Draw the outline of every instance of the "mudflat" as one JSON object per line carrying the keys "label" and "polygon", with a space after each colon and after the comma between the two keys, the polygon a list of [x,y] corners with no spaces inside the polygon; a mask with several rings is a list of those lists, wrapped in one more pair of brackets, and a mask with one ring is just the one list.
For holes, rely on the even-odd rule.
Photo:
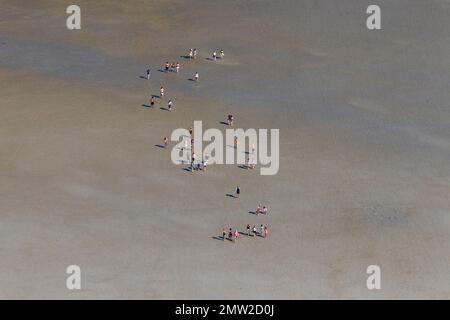
{"label": "mudflat", "polygon": [[[368,1],[355,0],[217,1],[172,0],[164,1],[77,1],[82,13],[82,30],[69,31],[66,27],[66,6],[58,0],[20,1],[0,0],[0,298],[127,299],[424,299],[450,298],[450,105],[449,1],[377,1],[382,9],[382,31],[368,31],[365,24]],[[177,128],[192,128],[194,120],[203,120],[203,127],[225,129],[226,114],[234,114],[236,128],[280,128],[280,171],[275,176],[261,176],[258,170],[244,170],[235,165],[210,165],[206,172],[188,172],[170,161],[171,144],[165,149],[157,146]],[[244,233],[246,225],[269,225],[268,238],[240,236],[236,243],[220,240],[222,228],[235,228]],[[367,290],[368,265],[379,265],[382,273],[382,290]],[[68,265],[81,266],[82,290],[66,289]],[[181,63],[179,74],[159,72],[166,61]],[[158,95],[160,86],[166,89],[166,98],[149,108],[150,95]],[[260,202],[269,206],[268,215],[251,214]],[[182,57],[190,47],[199,49],[195,62]],[[211,62],[211,52],[224,49],[226,58]],[[239,200],[228,196],[239,185],[242,191]],[[164,111],[168,99],[173,99],[173,112]],[[146,69],[151,68],[151,80],[144,79]],[[198,71],[200,82],[188,81]]]}

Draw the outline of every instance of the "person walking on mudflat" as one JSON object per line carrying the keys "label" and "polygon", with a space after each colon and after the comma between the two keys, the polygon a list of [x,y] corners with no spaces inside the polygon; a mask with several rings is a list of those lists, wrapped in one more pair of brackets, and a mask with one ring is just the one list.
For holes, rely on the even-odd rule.
{"label": "person walking on mudflat", "polygon": [[222,240],[224,241],[226,237],[226,230],[227,229],[223,228],[222,233]]}
{"label": "person walking on mudflat", "polygon": [[154,101],[154,97],[152,96],[150,100],[150,106],[153,107],[154,107],[155,102]]}
{"label": "person walking on mudflat", "polygon": [[199,75],[197,71],[194,76],[194,79],[197,83],[199,80]]}
{"label": "person walking on mudflat", "polygon": [[168,103],[168,110],[171,111],[172,111],[172,100],[169,100]]}
{"label": "person walking on mudflat", "polygon": [[265,239],[268,235],[268,228],[266,225],[264,228],[264,237]]}
{"label": "person walking on mudflat", "polygon": [[248,223],[246,228],[247,232],[247,236],[250,236],[251,230],[251,228],[249,224]]}
{"label": "person walking on mudflat", "polygon": [[227,124],[232,127],[233,127],[234,123],[234,116],[230,114],[227,116]]}
{"label": "person walking on mudflat", "polygon": [[147,69],[146,72],[146,76],[147,80],[150,80],[150,69]]}
{"label": "person walking on mudflat", "polygon": [[236,197],[239,198],[240,196],[241,191],[239,187],[240,186],[237,186],[236,191]]}
{"label": "person walking on mudflat", "polygon": [[168,140],[167,137],[164,137],[164,141],[163,139],[164,143],[164,148],[166,148],[168,144]]}
{"label": "person walking on mudflat", "polygon": [[165,91],[163,86],[161,86],[160,91],[160,98],[162,99],[164,96],[164,91]]}

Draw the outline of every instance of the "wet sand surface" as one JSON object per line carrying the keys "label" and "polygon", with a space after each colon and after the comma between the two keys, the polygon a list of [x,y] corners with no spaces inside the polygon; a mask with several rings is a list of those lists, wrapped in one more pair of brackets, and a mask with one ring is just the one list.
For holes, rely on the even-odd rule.
{"label": "wet sand surface", "polygon": [[[82,11],[82,31],[67,31],[65,5],[57,1],[0,1],[0,246],[0,298],[277,299],[383,299],[450,298],[450,89],[450,1],[377,1],[382,9],[382,31],[368,31],[365,26],[367,1],[256,1],[76,1]],[[280,172],[274,176],[260,176],[258,170],[242,170],[236,165],[211,165],[206,172],[192,174],[171,163],[169,149],[156,147],[173,129],[193,127],[193,120],[203,120],[203,128],[223,128],[227,113],[235,115],[237,128],[280,128]],[[236,244],[218,239],[224,226],[244,231],[247,224],[269,224],[270,231],[268,239],[240,237]],[[66,266],[78,264],[82,271],[82,291],[66,290]],[[382,271],[382,290],[366,289],[366,266],[379,265]],[[180,74],[159,72],[165,61],[180,61]],[[151,108],[145,107],[164,84],[167,99]],[[213,49],[225,49],[225,60],[214,62],[207,59]],[[199,49],[199,58],[192,62],[181,57],[191,47]],[[260,202],[269,205],[268,216],[250,214]],[[240,200],[227,197],[238,184],[243,191]],[[174,112],[161,111],[168,99],[174,100]],[[200,83],[188,81],[197,70],[200,74]],[[148,66],[152,69],[150,81],[142,79]]]}

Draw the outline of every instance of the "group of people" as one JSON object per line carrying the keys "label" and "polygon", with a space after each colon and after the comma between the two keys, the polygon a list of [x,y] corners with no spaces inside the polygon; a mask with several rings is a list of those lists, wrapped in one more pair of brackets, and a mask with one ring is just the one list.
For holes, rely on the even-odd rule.
{"label": "group of people", "polygon": [[[214,61],[218,59],[217,58],[223,59],[225,54],[223,49],[221,49],[218,54],[216,50],[214,50],[212,54],[212,58]],[[197,57],[197,49],[193,48],[190,48],[188,52],[188,56],[186,56],[190,59],[196,59]]]}
{"label": "group of people", "polygon": [[[167,60],[164,65],[164,70],[167,74],[167,72],[174,72],[179,73],[180,67],[180,63],[176,62],[169,63]],[[193,49],[189,49],[188,58],[191,59],[196,59],[197,55],[197,49]],[[163,85],[160,88],[160,99],[164,98],[165,91]],[[198,83],[199,79],[199,73],[195,72],[192,80]],[[150,81],[150,69],[146,69],[146,79]],[[155,106],[154,96],[152,96],[150,100],[150,106],[153,107]],[[168,106],[168,110],[172,112],[172,100],[169,100]],[[230,115],[228,116],[232,118],[228,120],[229,125],[233,126],[233,116]],[[222,60],[224,57],[224,51],[220,49],[219,56]],[[217,53],[215,50],[213,53],[214,60],[218,59],[217,58]]]}
{"label": "group of people", "polygon": [[[163,86],[161,86],[160,89],[160,93],[159,97],[161,100],[163,99],[165,94],[165,90]],[[170,98],[168,101],[167,108],[168,111],[172,111],[173,106],[173,102]],[[153,108],[155,104],[155,97],[153,94],[150,99],[150,107]]]}
{"label": "group of people", "polygon": [[[167,103],[167,111],[172,111],[173,106],[173,102],[170,98]],[[164,98],[165,90],[163,86],[161,86],[160,89],[160,99],[162,99]],[[151,99],[150,104],[152,108],[154,105],[154,96],[152,96]]]}
{"label": "group of people", "polygon": [[[191,149],[190,170],[191,172],[198,171],[206,171],[209,157],[206,153],[201,161],[196,161],[196,156],[194,150],[193,152],[194,146],[194,140],[195,139],[191,138]],[[187,149],[187,144],[188,142],[186,138],[184,144],[184,148]],[[192,137],[193,132],[192,128],[188,128],[191,136]]]}
{"label": "group of people", "polygon": [[191,59],[196,59],[197,55],[197,49],[190,48],[188,54],[188,58]]}
{"label": "group of people", "polygon": [[[190,168],[191,172],[198,171],[206,171],[208,162],[208,158],[205,154],[205,159],[196,162],[196,156],[193,150],[194,143],[193,134],[193,129],[189,127],[189,131],[191,138],[191,151]],[[247,232],[247,236],[256,236],[267,237],[268,233],[268,226],[261,224],[259,230],[254,224],[252,228],[248,223],[246,227]],[[228,239],[231,241],[236,242],[239,236],[239,232],[235,229],[229,228],[228,232],[224,227],[222,234],[222,240]],[[178,73],[180,69],[180,62],[170,63],[167,61],[164,65],[164,72],[174,72]],[[255,211],[255,214],[267,214],[268,209],[266,205],[262,206],[258,205]],[[188,54],[188,59],[197,59],[197,49],[190,48]],[[223,59],[224,57],[224,51],[220,50],[218,55],[216,50],[211,54],[214,61],[218,58]],[[234,127],[234,116],[230,114],[227,117],[227,125]],[[161,85],[159,98],[164,100],[165,92],[165,88]],[[247,168],[253,168],[254,165],[248,157],[246,164]],[[242,190],[237,185],[235,198],[239,198]],[[168,102],[167,110],[172,112],[173,104],[171,99]],[[164,149],[168,146],[169,142],[167,137],[163,137]],[[150,106],[153,107],[155,103],[155,96],[152,95],[150,102]],[[199,73],[195,72],[193,80],[197,82],[199,81]],[[146,69],[146,76],[147,80],[150,80],[150,69]],[[238,140],[236,136],[234,142],[234,147],[237,148],[238,144]],[[186,139],[184,148],[188,148],[188,139]],[[252,152],[254,153],[255,147],[253,146]]]}
{"label": "group of people", "polygon": [[[268,235],[268,226],[261,224],[258,230],[256,225],[250,226],[250,224],[247,224],[246,229],[246,234],[248,237],[253,236],[258,236],[266,238]],[[227,236],[227,232],[225,227],[222,231],[222,240],[227,239],[234,242],[238,239],[239,233],[236,228],[234,231],[232,228],[229,228],[228,237]],[[268,206],[259,204],[256,208],[255,213],[256,215],[263,214],[267,215],[268,211]],[[241,194],[241,188],[237,185],[235,192],[234,198],[239,199]]]}
{"label": "group of people", "polygon": [[227,239],[234,242],[236,241],[239,235],[239,233],[236,228],[233,232],[232,228],[229,228],[228,234],[228,238],[227,235],[227,231],[225,227],[222,231],[222,239],[224,242],[226,238]]}
{"label": "group of people", "polygon": [[206,171],[208,161],[204,159],[201,161],[196,162],[195,159],[195,153],[192,153],[191,162],[190,168],[191,172],[198,171]]}
{"label": "group of people", "polygon": [[[250,224],[247,224],[246,229],[246,233],[245,233],[247,237],[256,237],[258,236],[266,238],[268,235],[268,226],[266,225],[261,224],[259,228],[257,228],[254,224],[252,228]],[[227,228],[223,228],[222,233],[222,240],[224,241],[227,239],[231,241],[236,242],[239,236],[239,233],[237,229],[235,229],[229,228],[227,232]]]}
{"label": "group of people", "polygon": [[256,207],[255,212],[256,215],[261,214],[267,214],[268,210],[268,207],[266,205],[262,206],[260,205],[262,204],[260,204]]}
{"label": "group of people", "polygon": [[[213,60],[216,61],[218,57],[217,55],[217,51],[213,51],[212,56]],[[221,50],[219,52],[219,58],[222,59],[224,58],[224,52],[225,51]]]}
{"label": "group of people", "polygon": [[174,72],[178,73],[180,68],[180,63],[178,62],[174,63],[170,63],[170,65],[168,61],[165,64],[164,68],[165,72],[167,72],[172,71],[170,72],[176,71]]}

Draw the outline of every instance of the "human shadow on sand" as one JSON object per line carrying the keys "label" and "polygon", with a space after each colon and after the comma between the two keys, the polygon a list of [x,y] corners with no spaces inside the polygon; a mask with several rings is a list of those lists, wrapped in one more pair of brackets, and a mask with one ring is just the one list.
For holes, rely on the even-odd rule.
{"label": "human shadow on sand", "polygon": [[146,104],[142,104],[142,107],[150,108],[154,108],[151,106]]}
{"label": "human shadow on sand", "polygon": [[227,238],[223,239],[223,237],[219,236],[214,236],[211,238],[217,240],[221,241],[230,240]]}
{"label": "human shadow on sand", "polygon": [[153,146],[160,148],[165,149],[165,146],[164,145],[156,144]]}
{"label": "human shadow on sand", "polygon": [[228,123],[223,121],[222,121],[218,123],[224,125],[228,126]]}
{"label": "human shadow on sand", "polygon": [[170,109],[164,107],[160,107],[160,110],[165,111],[171,112],[170,111],[172,110],[168,110]]}
{"label": "human shadow on sand", "polygon": [[227,193],[226,196],[232,198],[237,198],[235,195]]}

